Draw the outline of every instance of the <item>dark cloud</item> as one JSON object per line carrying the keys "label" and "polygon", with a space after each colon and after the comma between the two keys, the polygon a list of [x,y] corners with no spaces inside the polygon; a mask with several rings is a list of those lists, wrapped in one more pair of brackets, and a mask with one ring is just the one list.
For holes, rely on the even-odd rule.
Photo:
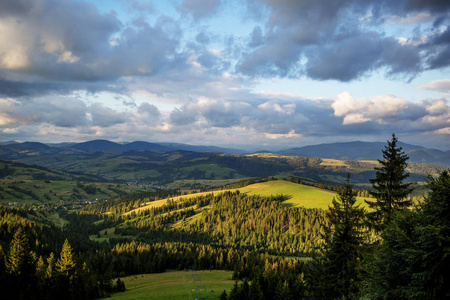
{"label": "dark cloud", "polygon": [[407,0],[405,4],[405,9],[408,10],[418,11],[427,10],[431,12],[438,13],[440,13],[445,12],[450,10],[450,2],[446,0]]}
{"label": "dark cloud", "polygon": [[146,12],[144,13],[153,13],[154,11],[154,7],[152,3],[151,2],[134,0],[129,0],[125,1],[129,6],[131,9],[140,13]]}
{"label": "dark cloud", "polygon": [[126,122],[126,121],[130,119],[130,115],[127,113],[123,113],[115,111],[113,109],[106,107],[99,103],[95,103],[89,107],[89,111],[92,119],[91,121],[93,126],[108,127],[118,124],[122,124]]}
{"label": "dark cloud", "polygon": [[198,33],[195,38],[196,41],[201,44],[208,44],[210,41],[210,37],[203,31],[199,33]]}
{"label": "dark cloud", "polygon": [[48,97],[44,98],[22,99],[22,101],[12,100],[4,100],[0,102],[0,111],[7,115],[10,120],[5,126],[10,127],[18,126],[26,124],[40,124],[45,123],[60,127],[71,127],[84,126],[88,124],[87,114],[88,109],[83,101],[72,98],[70,100],[59,97]]}
{"label": "dark cloud", "polygon": [[221,2],[220,0],[184,0],[182,4],[178,8],[179,11],[185,14],[190,14],[194,20],[198,20],[204,18],[208,18],[212,16],[216,12],[220,6]]}
{"label": "dark cloud", "polygon": [[430,69],[437,69],[450,66],[450,25],[448,25],[444,31],[436,33],[430,38],[430,41],[421,46],[428,52],[427,59],[427,64]]}
{"label": "dark cloud", "polygon": [[261,28],[258,26],[256,26],[253,30],[250,37],[249,47],[254,48],[260,46],[264,43],[264,37],[263,37]]}
{"label": "dark cloud", "polygon": [[[387,75],[410,79],[427,68],[437,69],[444,68],[450,64],[450,43],[447,32],[440,29],[448,17],[449,1],[365,1],[355,0],[281,1],[261,0],[269,10],[265,32],[258,27],[250,34],[247,48],[243,49],[241,58],[236,67],[237,72],[253,77],[299,77],[305,75],[321,80],[335,79],[341,81],[350,81],[368,75],[373,71],[381,69],[386,70]],[[425,12],[431,14],[434,23],[418,36],[405,41],[388,35],[380,30],[382,25],[393,20],[410,17]],[[423,35],[429,35],[432,42],[422,43]]]}
{"label": "dark cloud", "polygon": [[161,116],[161,114],[159,110],[155,105],[144,102],[138,108],[138,113],[142,115],[145,118],[153,120],[151,121],[158,120]]}
{"label": "dark cloud", "polygon": [[198,112],[190,110],[188,107],[185,107],[182,109],[175,108],[170,114],[170,119],[171,123],[178,126],[182,126],[189,125],[195,122],[198,115]]}
{"label": "dark cloud", "polygon": [[341,81],[349,81],[360,77],[364,74],[372,70],[383,66],[387,68],[390,74],[408,74],[412,76],[421,70],[420,57],[416,50],[411,45],[403,45],[393,38],[382,38],[378,33],[372,32],[352,36],[336,42],[332,42],[322,46],[318,46],[310,49],[305,55],[308,59],[306,66],[306,74],[312,78],[322,80],[333,79],[337,79]]}
{"label": "dark cloud", "polygon": [[118,19],[115,13],[101,14],[94,4],[86,2],[47,0],[25,1],[14,1],[6,0],[1,2],[0,25],[2,32],[0,39],[0,84],[8,86],[0,92],[11,96],[26,95],[33,92],[40,94],[53,90],[59,92],[75,90],[84,84],[102,90],[110,90],[109,84],[125,76],[160,76],[174,69],[181,71],[185,68],[188,55],[179,51],[182,32],[177,22],[167,17],[159,17],[152,27],[143,20],[139,26],[125,27]]}

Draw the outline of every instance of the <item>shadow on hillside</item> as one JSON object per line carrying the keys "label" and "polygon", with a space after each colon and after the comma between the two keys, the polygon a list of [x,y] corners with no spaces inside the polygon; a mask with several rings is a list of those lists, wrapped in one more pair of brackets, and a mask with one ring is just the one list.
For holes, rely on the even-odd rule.
{"label": "shadow on hillside", "polygon": [[296,207],[296,204],[294,203],[286,203],[286,201],[293,198],[293,195],[289,194],[284,195],[283,193],[283,198],[282,205],[287,208],[291,208]]}

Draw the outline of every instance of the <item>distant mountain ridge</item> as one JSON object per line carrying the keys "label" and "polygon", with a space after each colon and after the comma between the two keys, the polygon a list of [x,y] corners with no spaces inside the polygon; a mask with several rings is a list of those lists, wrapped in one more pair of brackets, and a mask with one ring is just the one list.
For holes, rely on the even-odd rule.
{"label": "distant mountain ridge", "polygon": [[198,152],[218,152],[230,154],[241,154],[245,153],[245,151],[238,149],[215,147],[217,146],[200,146],[177,143],[153,143],[142,141],[135,141],[133,142],[120,144],[106,140],[94,140],[68,146],[65,148],[70,148],[85,151],[126,151],[137,150],[158,151],[162,151],[167,152],[180,150]]}
{"label": "distant mountain ridge", "polygon": [[243,154],[247,152],[241,149],[225,148],[213,146],[192,145],[177,143],[153,143],[141,141],[136,141],[128,143],[117,143],[106,140],[94,140],[86,142],[76,143],[46,144],[37,142],[25,142],[21,143],[11,142],[6,142],[0,145],[0,159],[15,160],[25,158],[30,156],[45,155],[51,155],[63,153],[68,153],[98,151],[115,151],[119,152],[134,151],[155,151],[168,152],[177,151],[208,152],[217,152],[229,154]]}
{"label": "distant mountain ridge", "polygon": [[[312,157],[346,160],[373,160],[382,159],[382,154],[381,150],[385,147],[386,143],[376,142],[365,142],[358,141],[354,142],[349,142],[333,143],[314,145],[297,148],[293,148],[276,152],[279,154]],[[399,142],[398,146],[402,148],[409,157],[409,161],[413,162],[435,164],[445,166],[450,166],[450,151],[443,151],[435,149],[431,149]]]}
{"label": "distant mountain ridge", "polygon": [[[86,142],[76,143],[46,144],[37,142],[26,142],[22,143],[10,142],[4,144],[0,143],[0,159],[15,160],[33,156],[69,153],[99,151],[115,151],[119,152],[134,151],[153,151],[168,152],[179,151],[204,152],[213,152],[229,154],[242,154],[249,153],[244,150],[211,146],[193,145],[177,143],[153,143],[142,141],[136,141],[128,143],[117,143],[106,140],[94,140]],[[374,160],[383,158],[381,150],[385,147],[386,143],[378,142],[366,142],[357,141],[353,142],[329,143],[287,149],[273,153],[291,156],[298,156],[322,158],[331,158],[343,160]],[[410,162],[426,163],[444,166],[450,166],[450,151],[443,151],[435,149],[431,149],[399,142],[398,144],[407,154],[410,158]],[[261,153],[270,151],[258,151]]]}

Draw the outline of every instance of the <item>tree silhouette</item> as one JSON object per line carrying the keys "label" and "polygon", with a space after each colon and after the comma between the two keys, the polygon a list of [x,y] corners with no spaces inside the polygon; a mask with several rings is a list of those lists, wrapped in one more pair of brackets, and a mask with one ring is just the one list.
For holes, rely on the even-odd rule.
{"label": "tree silhouette", "polygon": [[407,162],[409,158],[402,149],[401,147],[397,147],[398,138],[393,133],[391,141],[387,141],[388,145],[382,150],[383,156],[383,160],[378,160],[381,166],[375,168],[376,172],[376,178],[369,180],[374,190],[369,193],[377,200],[374,201],[364,200],[374,211],[367,214],[370,224],[376,231],[382,231],[391,220],[393,212],[403,209],[411,205],[411,200],[406,197],[414,190],[410,187],[411,183],[404,183],[404,181],[410,174],[406,172]]}
{"label": "tree silhouette", "polygon": [[22,229],[20,227],[15,233],[10,245],[9,255],[6,261],[6,268],[7,272],[10,276],[10,287],[17,287],[10,290],[12,299],[33,299],[33,295],[28,296],[35,288],[36,281],[35,274],[35,258],[30,251],[29,241]]}

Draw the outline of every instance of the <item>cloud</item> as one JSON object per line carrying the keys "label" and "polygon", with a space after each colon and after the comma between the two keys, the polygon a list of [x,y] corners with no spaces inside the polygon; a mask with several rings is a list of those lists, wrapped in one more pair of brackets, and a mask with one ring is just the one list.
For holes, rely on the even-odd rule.
{"label": "cloud", "polygon": [[426,84],[422,85],[418,87],[419,89],[428,90],[432,90],[441,92],[446,93],[450,92],[450,79],[443,79],[439,80],[435,80]]}
{"label": "cloud", "polygon": [[24,99],[22,102],[11,98],[0,98],[0,109],[4,115],[7,115],[10,121],[4,124],[5,125],[10,127],[31,124],[37,124],[46,123],[61,127],[73,127],[86,125],[87,123],[86,115],[87,109],[86,105],[81,100],[73,99],[69,101],[60,97],[49,97],[45,98]]}
{"label": "cloud", "polygon": [[[0,126],[9,127],[46,124],[63,128],[86,127],[92,126],[105,127],[109,127],[116,124],[122,124],[131,119],[132,115],[127,112],[120,112],[104,106],[99,103],[95,103],[89,106],[82,100],[71,97],[61,97],[57,96],[49,97],[42,97],[17,99],[9,98],[0,98],[0,109],[2,112]],[[151,110],[151,108],[144,105],[144,109]],[[154,115],[157,112],[153,111]]]}
{"label": "cloud", "polygon": [[344,125],[364,123],[370,121],[375,121],[379,123],[385,123],[385,119],[390,119],[398,116],[407,105],[407,101],[403,99],[390,95],[379,97],[374,97],[370,99],[354,99],[348,92],[344,92],[338,95],[332,106],[335,116],[344,117],[343,122]]}
{"label": "cloud", "polygon": [[[449,27],[442,31],[443,21],[450,6],[443,1],[329,1],[325,0],[315,1],[260,1],[267,6],[269,13],[266,21],[265,32],[261,32],[261,27],[256,27],[249,37],[247,46],[242,49],[242,54],[236,66],[238,72],[251,77],[289,77],[298,78],[305,75],[314,79],[325,80],[351,81],[366,76],[377,70],[386,71],[386,76],[403,78],[409,80],[426,69],[442,69],[450,64],[450,50]],[[425,42],[413,41],[419,37],[412,32],[407,38],[390,35],[379,26],[394,21],[398,23],[422,24],[427,38]],[[434,20],[433,25],[428,23]]]}
{"label": "cloud", "polygon": [[[127,76],[161,76],[175,69],[182,72],[187,66],[186,62],[188,55],[179,51],[182,32],[176,21],[170,18],[162,16],[158,17],[153,26],[143,21],[137,26],[123,24],[114,13],[101,13],[94,4],[86,2],[47,0],[26,0],[20,1],[4,0],[2,4],[0,16],[0,85],[13,86],[1,91],[4,95],[13,96],[30,94],[32,89],[40,94],[55,91],[66,93],[78,89],[91,88],[95,91],[111,90],[111,84]],[[133,6],[139,5],[135,0]]]}
{"label": "cloud", "polygon": [[130,117],[128,113],[118,112],[108,107],[106,107],[99,103],[95,103],[89,107],[89,113],[91,121],[93,126],[105,127],[109,127],[116,124],[122,124],[126,122]]}
{"label": "cloud", "polygon": [[159,110],[155,105],[144,102],[137,108],[137,112],[138,120],[144,124],[151,124],[156,125],[154,124],[159,124],[161,119],[161,114]]}
{"label": "cloud", "polygon": [[385,66],[391,74],[414,74],[420,71],[420,58],[417,52],[409,45],[402,45],[397,40],[390,38],[381,38],[378,33],[373,32],[369,33],[354,35],[341,40],[329,43],[322,46],[313,47],[305,54],[308,59],[306,66],[306,73],[312,78],[322,80],[333,79],[337,79],[341,81],[349,81],[360,77],[369,71]]}
{"label": "cloud", "polygon": [[401,98],[390,95],[371,97],[367,99],[354,99],[348,92],[344,92],[338,95],[331,106],[334,110],[334,115],[338,117],[342,117],[342,125],[348,126],[366,124],[380,130],[389,128],[396,129],[392,132],[406,132],[410,133],[431,132],[440,132],[442,129],[450,126],[450,107],[446,100],[441,99],[431,100],[425,100],[420,103],[413,103]]}
{"label": "cloud", "polygon": [[184,14],[190,14],[194,20],[198,20],[203,18],[212,17],[213,13],[217,11],[220,6],[221,2],[220,0],[184,0],[182,4],[177,9]]}
{"label": "cloud", "polygon": [[445,30],[429,35],[429,41],[422,46],[427,50],[426,62],[429,69],[439,69],[450,66],[450,25],[448,25]]}

